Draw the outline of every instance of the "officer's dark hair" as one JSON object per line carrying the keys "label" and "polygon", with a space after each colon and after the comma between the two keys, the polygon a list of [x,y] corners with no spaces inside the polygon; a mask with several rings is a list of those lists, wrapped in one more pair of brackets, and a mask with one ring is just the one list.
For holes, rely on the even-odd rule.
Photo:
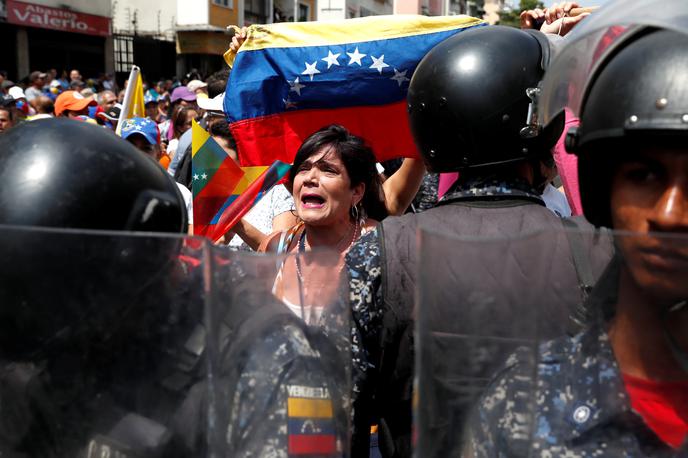
{"label": "officer's dark hair", "polygon": [[231,132],[227,123],[223,121],[218,121],[210,125],[209,132],[211,136],[218,136],[227,140],[230,148],[238,152],[236,142]]}
{"label": "officer's dark hair", "polygon": [[225,91],[230,72],[230,68],[226,68],[210,75],[206,81],[207,85],[208,95],[209,98],[213,98]]}
{"label": "officer's dark hair", "polygon": [[363,139],[350,133],[347,129],[340,125],[331,125],[321,129],[310,136],[302,144],[297,152],[290,172],[289,181],[292,186],[297,173],[302,163],[312,156],[327,148],[336,154],[344,165],[351,181],[351,188],[361,183],[365,184],[365,190],[361,203],[367,216],[379,221],[385,218],[388,214],[385,204],[382,182],[376,168],[376,159],[371,148],[367,145]]}

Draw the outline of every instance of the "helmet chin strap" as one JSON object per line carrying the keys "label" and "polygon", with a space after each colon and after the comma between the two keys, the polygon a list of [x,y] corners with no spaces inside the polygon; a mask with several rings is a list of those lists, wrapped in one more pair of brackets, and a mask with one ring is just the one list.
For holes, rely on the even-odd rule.
{"label": "helmet chin strap", "polygon": [[663,331],[668,345],[674,358],[679,364],[684,372],[688,374],[688,353],[682,350],[668,329],[667,322],[671,313],[685,309],[688,304],[688,300],[682,300],[667,309],[666,310],[663,315]]}

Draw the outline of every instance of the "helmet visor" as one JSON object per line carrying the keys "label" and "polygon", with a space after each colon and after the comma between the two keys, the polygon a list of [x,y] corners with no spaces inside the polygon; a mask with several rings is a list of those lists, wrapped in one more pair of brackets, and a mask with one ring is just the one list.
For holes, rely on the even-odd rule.
{"label": "helmet visor", "polygon": [[545,74],[539,106],[539,120],[546,126],[563,110],[568,110],[572,116],[579,117],[588,85],[594,78],[597,68],[606,61],[605,57],[644,27],[654,27],[688,33],[688,3],[684,0],[648,0],[641,2],[629,2],[625,0],[613,0],[606,4],[575,28],[567,38],[568,44],[562,48]]}

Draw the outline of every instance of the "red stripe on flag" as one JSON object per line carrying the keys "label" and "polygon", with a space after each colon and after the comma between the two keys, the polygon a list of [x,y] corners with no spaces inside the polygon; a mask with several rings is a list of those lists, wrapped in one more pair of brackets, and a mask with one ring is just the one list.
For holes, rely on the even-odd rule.
{"label": "red stripe on flag", "polygon": [[235,122],[230,125],[234,137],[237,141],[242,166],[271,165],[276,159],[291,164],[299,146],[307,137],[321,128],[331,124],[341,124],[354,134],[363,137],[373,149],[378,161],[382,161],[399,157],[419,157],[410,131],[405,100],[382,106],[354,107],[317,110],[298,110]]}
{"label": "red stripe on flag", "polygon": [[288,440],[288,453],[295,455],[331,454],[336,453],[336,443],[334,435],[289,435]]}

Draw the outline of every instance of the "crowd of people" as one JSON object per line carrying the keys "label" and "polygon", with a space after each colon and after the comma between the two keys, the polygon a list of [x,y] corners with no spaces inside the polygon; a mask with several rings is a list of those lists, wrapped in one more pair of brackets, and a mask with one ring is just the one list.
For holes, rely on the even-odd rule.
{"label": "crowd of people", "polygon": [[[415,68],[407,96],[409,126],[421,158],[378,163],[368,143],[341,125],[325,125],[302,142],[284,184],[275,185],[216,245],[198,255],[195,239],[150,239],[154,251],[136,252],[123,242],[100,245],[98,256],[83,248],[59,261],[65,273],[98,271],[110,265],[123,279],[147,271],[139,286],[121,289],[104,280],[92,294],[113,307],[111,327],[93,318],[92,301],[68,290],[70,315],[44,326],[32,323],[32,309],[42,319],[48,307],[44,293],[15,281],[0,298],[0,359],[12,363],[10,393],[20,392],[19,427],[0,426],[0,452],[19,452],[21,456],[75,456],[74,450],[140,456],[197,456],[260,457],[317,456],[338,457],[685,456],[688,451],[688,88],[688,9],[678,0],[652,17],[632,11],[612,17],[621,0],[598,12],[573,15],[577,3],[568,2],[521,13],[521,28],[479,27],[453,35],[432,49]],[[163,81],[145,87],[145,116],[119,122],[124,94],[108,76],[84,83],[77,69],[58,79],[55,72],[31,72],[24,88],[3,78],[0,107],[0,172],[5,175],[0,223],[11,226],[193,234],[193,122],[198,122],[228,157],[240,164],[241,152],[229,128],[223,106],[230,69],[207,76],[194,75],[181,83]],[[41,233],[11,233],[2,250],[20,260],[2,272],[19,279],[32,274],[34,259],[16,252],[17,240],[34,241],[30,253],[40,253]],[[108,376],[78,393],[62,391],[65,380],[95,368]],[[60,445],[60,433],[70,423],[95,425],[73,433]],[[59,356],[76,348],[83,352],[79,368]],[[246,39],[246,28],[233,35],[231,49],[236,52]],[[46,235],[50,265],[60,244]],[[51,291],[60,291],[59,276],[47,269]],[[27,380],[52,386],[36,394]],[[207,370],[198,362],[216,357]],[[32,443],[43,428],[51,434]],[[50,403],[64,406],[62,418]],[[15,364],[31,364],[19,374]],[[52,428],[55,417],[66,424]]]}

